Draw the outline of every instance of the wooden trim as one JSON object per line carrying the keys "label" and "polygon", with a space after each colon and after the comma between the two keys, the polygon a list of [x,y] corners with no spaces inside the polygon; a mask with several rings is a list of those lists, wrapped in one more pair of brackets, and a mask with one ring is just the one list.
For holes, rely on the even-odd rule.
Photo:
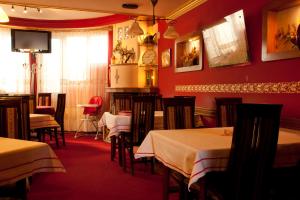
{"label": "wooden trim", "polygon": [[291,129],[300,130],[300,118],[283,118],[282,120],[281,118],[280,127],[285,128]]}
{"label": "wooden trim", "polygon": [[191,0],[189,1],[188,1],[182,5],[172,12],[166,17],[169,19],[175,19],[190,11],[195,8],[209,0]]}

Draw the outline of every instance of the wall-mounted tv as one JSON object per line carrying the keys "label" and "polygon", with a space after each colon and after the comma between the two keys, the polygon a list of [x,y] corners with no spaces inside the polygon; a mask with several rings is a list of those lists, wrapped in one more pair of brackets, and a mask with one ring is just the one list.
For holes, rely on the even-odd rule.
{"label": "wall-mounted tv", "polygon": [[26,30],[12,29],[11,29],[11,48],[13,52],[23,52],[44,53],[51,53],[51,32],[49,31]]}
{"label": "wall-mounted tv", "polygon": [[204,29],[203,30],[203,36],[207,58],[208,59],[209,67],[216,67],[232,65],[249,63],[249,53],[244,18],[244,14],[242,9],[238,11],[225,17],[219,22]]}

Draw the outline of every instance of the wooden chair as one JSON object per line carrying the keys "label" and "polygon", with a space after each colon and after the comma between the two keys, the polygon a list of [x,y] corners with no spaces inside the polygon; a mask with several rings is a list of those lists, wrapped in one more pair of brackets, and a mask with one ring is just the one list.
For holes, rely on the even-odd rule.
{"label": "wooden chair", "polygon": [[58,129],[60,129],[60,133],[64,147],[65,145],[64,126],[64,118],[66,99],[66,94],[62,93],[60,94],[58,94],[56,111],[55,112],[54,118],[55,120],[58,124],[48,125],[47,127],[43,128],[43,130],[41,133],[43,134],[43,138],[45,137],[45,133],[49,133],[50,135],[51,138],[53,133],[55,138],[56,144],[56,146],[59,147],[58,133]]}
{"label": "wooden chair", "polygon": [[195,126],[194,118],[195,108],[195,97],[191,97],[187,98],[163,98],[163,106],[164,110],[163,111],[164,129],[177,129],[194,128]]}
{"label": "wooden chair", "polygon": [[36,113],[36,96],[32,94],[33,95],[29,95],[29,113],[31,114]]}
{"label": "wooden chair", "polygon": [[51,106],[51,93],[38,93],[38,99],[37,103],[38,101],[38,106]]}
{"label": "wooden chair", "polygon": [[[132,96],[136,94],[133,93],[113,93],[113,101],[111,109],[111,113],[117,115],[120,111],[125,110],[127,111],[132,109],[131,108]],[[113,136],[109,139],[111,140],[111,159],[113,162],[114,158],[115,160],[117,148],[118,150],[119,160],[119,164],[122,165],[122,159],[121,150],[121,146],[119,145],[120,141],[119,140],[121,139],[115,136]]]}
{"label": "wooden chair", "polygon": [[114,93],[113,96],[113,103],[112,114],[118,114],[120,111],[125,110],[131,110],[131,101],[133,94],[129,93],[128,94],[124,93]]}
{"label": "wooden chair", "polygon": [[[134,96],[132,99],[132,105],[131,128],[131,133],[122,133],[121,135],[122,139],[123,165],[124,172],[126,169],[126,164],[125,149],[127,149],[129,154],[131,166],[131,174],[134,175],[134,154],[150,130],[153,130],[154,126],[155,99],[155,96]],[[153,172],[153,162],[151,162],[151,168]]]}
{"label": "wooden chair", "polygon": [[[167,98],[163,98],[163,104],[164,112],[163,116],[164,124],[164,129],[181,129],[194,128],[195,126],[194,116],[195,110],[195,96],[189,97],[183,97]],[[165,179],[164,183],[167,190],[164,191],[164,199],[168,199],[169,193],[175,192],[179,192],[180,196],[180,199],[184,199],[187,193],[187,184],[185,184],[185,177],[181,174],[175,171],[176,170],[171,170],[169,174]],[[170,177],[176,181],[177,185],[175,186],[170,186]]]}
{"label": "wooden chair", "polygon": [[235,123],[237,118],[236,109],[237,104],[241,104],[242,102],[242,98],[215,98],[216,106],[216,126],[219,127],[225,127],[234,126]]}
{"label": "wooden chair", "polygon": [[[218,183],[223,183],[218,189],[214,191],[216,193],[225,200],[264,200],[268,199],[270,182],[270,176],[272,172],[273,161],[275,157],[278,138],[280,115],[282,105],[252,104],[239,104],[237,107],[237,122],[234,128],[230,153],[227,170],[222,179],[218,179]],[[208,184],[209,187],[214,184]]]}

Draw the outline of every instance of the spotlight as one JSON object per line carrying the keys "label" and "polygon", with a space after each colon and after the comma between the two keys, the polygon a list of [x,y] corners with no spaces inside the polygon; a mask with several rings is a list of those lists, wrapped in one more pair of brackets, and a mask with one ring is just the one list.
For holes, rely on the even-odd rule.
{"label": "spotlight", "polygon": [[13,4],[11,7],[11,11],[14,12],[15,12],[15,9]]}
{"label": "spotlight", "polygon": [[42,10],[39,8],[37,8],[38,13],[42,13]]}
{"label": "spotlight", "polygon": [[23,13],[26,14],[27,12],[27,7],[25,5]]}

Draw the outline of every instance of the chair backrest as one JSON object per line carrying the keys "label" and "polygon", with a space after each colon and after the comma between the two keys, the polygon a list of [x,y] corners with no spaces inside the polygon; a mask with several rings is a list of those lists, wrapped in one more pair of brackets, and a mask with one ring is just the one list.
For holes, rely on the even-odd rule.
{"label": "chair backrest", "polygon": [[54,117],[56,121],[61,125],[59,126],[63,126],[64,124],[64,116],[65,110],[66,98],[66,94],[64,93],[60,93],[62,94],[58,94],[57,101],[57,105]]}
{"label": "chair backrest", "polygon": [[269,184],[268,179],[272,169],[273,162],[275,157],[279,130],[280,116],[282,105],[252,104],[239,104],[237,107],[237,122],[234,127],[231,150],[228,165],[228,182],[226,192],[227,190],[226,200],[262,200],[269,199],[265,196],[269,193],[267,187]]}
{"label": "chair backrest", "polygon": [[236,112],[237,104],[241,104],[242,102],[242,98],[215,98],[216,106],[216,126],[219,127],[225,127],[234,126],[234,125],[236,122],[237,116]]}
{"label": "chair backrest", "polygon": [[125,110],[131,110],[131,102],[133,94],[129,93],[128,94],[124,93],[114,93],[113,96],[113,106],[112,113],[114,114],[118,114],[120,111]]}
{"label": "chair backrest", "polygon": [[163,98],[163,113],[164,129],[177,129],[194,128],[195,126],[194,118],[195,108],[195,99],[196,98],[193,97],[189,98]]}
{"label": "chair backrest", "polygon": [[149,131],[154,129],[154,123],[155,101],[155,97],[153,96],[133,96],[132,99],[132,109],[131,126],[131,130],[130,139],[131,145],[140,145],[148,133]]}
{"label": "chair backrest", "polygon": [[[28,139],[29,135],[30,128],[29,125],[29,113],[27,108],[27,114],[26,112],[26,104],[28,107],[28,104],[22,102],[22,97],[0,97],[0,136],[2,137],[6,137],[20,139]],[[28,117],[25,116],[28,114]]]}
{"label": "chair backrest", "polygon": [[29,113],[32,114],[36,112],[36,96],[34,95],[29,95]]}
{"label": "chair backrest", "polygon": [[38,106],[51,106],[51,93],[38,93]]}
{"label": "chair backrest", "polygon": [[89,100],[89,104],[96,104],[99,106],[97,107],[92,108],[90,107],[85,107],[83,113],[83,114],[87,114],[93,116],[99,116],[101,114],[101,110],[103,102],[103,100],[101,96],[94,96]]}

